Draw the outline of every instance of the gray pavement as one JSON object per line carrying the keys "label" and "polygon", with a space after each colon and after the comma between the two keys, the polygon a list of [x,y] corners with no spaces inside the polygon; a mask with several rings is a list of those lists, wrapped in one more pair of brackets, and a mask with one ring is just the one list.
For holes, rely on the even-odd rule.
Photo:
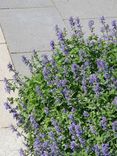
{"label": "gray pavement", "polygon": [[[55,39],[55,36],[54,27],[57,23],[61,28],[66,27],[69,29],[67,20],[71,16],[80,17],[84,24],[84,28],[90,18],[94,18],[95,20],[99,19],[99,17],[103,15],[108,19],[116,19],[117,17],[117,1],[115,0],[60,0],[21,0],[23,1],[17,0],[11,0],[13,1],[5,0],[0,0],[0,22],[7,44],[8,48],[10,52],[11,58],[17,70],[22,72],[25,73],[25,69],[20,66],[17,66],[18,63],[19,65],[20,55],[22,52],[25,56],[25,53],[29,53],[34,50],[32,49],[39,50],[40,50],[40,53],[44,52],[49,50],[49,44],[50,40]],[[86,30],[87,32],[87,28],[86,26]]]}

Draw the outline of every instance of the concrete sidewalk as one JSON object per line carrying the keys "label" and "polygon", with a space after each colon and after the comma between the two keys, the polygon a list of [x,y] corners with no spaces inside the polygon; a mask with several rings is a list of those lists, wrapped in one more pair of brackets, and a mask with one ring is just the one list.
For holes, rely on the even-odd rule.
{"label": "concrete sidewalk", "polygon": [[[99,32],[99,17],[103,15],[107,20],[110,24],[113,19],[117,20],[117,0],[21,0],[23,1],[17,0],[0,0],[0,94],[1,92],[0,101],[0,119],[1,117],[0,126],[0,156],[18,156],[17,149],[19,142],[16,146],[15,142],[16,140],[15,135],[11,134],[8,127],[13,120],[9,115],[4,109],[2,105],[8,95],[4,91],[3,86],[3,82],[4,76],[11,80],[12,76],[7,69],[7,65],[10,61],[17,70],[24,75],[30,75],[26,68],[21,61],[21,55],[25,55],[28,57],[30,57],[33,50],[39,51],[40,55],[44,53],[50,53],[49,44],[51,40],[56,40],[54,28],[57,23],[61,28],[66,27],[69,32],[70,28],[68,25],[68,18],[71,16],[80,17],[82,25],[84,26],[84,32],[88,32],[88,23],[89,19],[94,19],[96,24],[96,31]],[[14,155],[13,151],[16,152]]]}

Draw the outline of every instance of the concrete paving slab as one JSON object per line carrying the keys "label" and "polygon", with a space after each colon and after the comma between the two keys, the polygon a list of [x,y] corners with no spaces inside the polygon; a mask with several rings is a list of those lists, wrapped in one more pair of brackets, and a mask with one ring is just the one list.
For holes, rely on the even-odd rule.
{"label": "concrete paving slab", "polygon": [[12,133],[12,131],[8,128],[0,128],[0,154],[2,153],[4,155],[0,155],[0,156],[19,156],[18,152],[19,150],[22,146],[20,138],[19,141],[14,133]]}
{"label": "concrete paving slab", "polygon": [[0,44],[6,43],[5,42],[5,41],[1,28],[0,29]]}
{"label": "concrete paving slab", "polygon": [[91,18],[91,17],[95,18],[103,15],[109,17],[117,16],[117,1],[115,0],[105,0],[107,1],[103,0],[81,0],[83,1],[79,0],[53,0],[56,6],[60,12],[63,18],[65,19],[70,17],[71,16],[77,16],[81,18]]}
{"label": "concrete paving slab", "polygon": [[22,10],[24,9],[12,10],[4,10],[0,11],[0,20],[8,45],[10,52],[28,52],[34,50],[32,49],[40,50],[44,50],[49,49],[49,45],[50,41],[51,40],[55,38],[55,33],[54,28],[55,30],[55,25],[58,24],[62,27],[64,27],[64,24],[59,14],[55,8],[51,7],[52,8],[44,8],[34,9],[30,9]]}
{"label": "concrete paving slab", "polygon": [[[23,55],[30,59],[32,55],[32,53],[20,53],[18,54],[11,54],[12,59],[15,65],[15,68],[20,74],[24,76],[25,75],[26,76],[30,76],[31,75],[29,70],[27,66],[22,62],[22,57]],[[46,54],[50,57],[52,53],[53,52],[39,52],[38,55],[39,53],[39,57],[41,57],[41,55],[45,55]]]}
{"label": "concrete paving slab", "polygon": [[0,44],[0,80],[3,80],[5,76],[6,77],[10,79],[11,77],[12,79],[12,73],[9,73],[8,69],[7,68],[8,63],[11,63],[11,58],[10,58],[8,50],[6,44]]}
{"label": "concrete paving slab", "polygon": [[1,9],[6,8],[20,8],[35,7],[48,7],[53,5],[51,1],[52,0],[20,0],[22,1],[18,0],[10,0],[12,1],[8,0],[0,0],[0,8],[3,8]]}

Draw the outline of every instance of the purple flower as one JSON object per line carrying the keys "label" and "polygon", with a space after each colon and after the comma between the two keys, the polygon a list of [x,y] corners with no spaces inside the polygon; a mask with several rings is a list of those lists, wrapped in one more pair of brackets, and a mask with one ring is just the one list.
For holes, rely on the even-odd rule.
{"label": "purple flower", "polygon": [[47,69],[47,67],[44,67],[43,70],[43,75],[45,79],[48,79],[49,73],[50,75],[50,70]]}
{"label": "purple flower", "polygon": [[58,37],[59,30],[60,30],[57,24],[55,27],[55,30]]}
{"label": "purple flower", "polygon": [[20,156],[25,156],[24,150],[21,148],[19,151]]}
{"label": "purple flower", "polygon": [[71,134],[74,134],[75,132],[75,123],[73,123],[75,122],[71,123],[70,127],[69,125],[69,130]]}
{"label": "purple flower", "polygon": [[100,18],[100,22],[103,24],[105,24],[105,17],[103,16]]}
{"label": "purple flower", "polygon": [[43,95],[41,91],[39,86],[36,86],[36,90],[35,88],[37,94],[41,96]]}
{"label": "purple flower", "polygon": [[112,123],[112,128],[114,132],[117,132],[117,120]]}
{"label": "purple flower", "polygon": [[78,65],[74,63],[73,62],[71,69],[74,74],[76,74],[78,70]]}
{"label": "purple flower", "polygon": [[116,29],[117,27],[117,25],[116,20],[113,20],[112,23],[113,28]]}
{"label": "purple flower", "polygon": [[11,63],[9,63],[7,67],[8,67],[9,71],[14,71],[13,67]]}
{"label": "purple flower", "polygon": [[66,88],[61,91],[63,95],[66,99],[67,100],[69,100],[70,96],[69,94],[69,90]]}
{"label": "purple flower", "polygon": [[80,135],[79,137],[79,141],[84,148],[85,145],[85,141]]}
{"label": "purple flower", "polygon": [[67,117],[69,117],[69,119],[73,121],[74,119],[74,118],[73,114],[71,114]]}
{"label": "purple flower", "polygon": [[57,133],[60,133],[61,131],[57,122],[52,118],[51,120],[52,124],[55,128]]}
{"label": "purple flower", "polygon": [[13,118],[16,118],[17,119],[19,115],[16,110],[15,112],[14,110],[13,114]]}
{"label": "purple flower", "polygon": [[43,144],[43,148],[46,149],[48,147],[49,141],[45,141]]}
{"label": "purple flower", "polygon": [[84,50],[80,49],[78,55],[79,53],[80,61],[83,61],[84,59],[85,56],[86,58],[86,52]]}
{"label": "purple flower", "polygon": [[72,28],[75,24],[73,17],[70,17],[69,20],[70,25]]}
{"label": "purple flower", "polygon": [[90,125],[90,130],[92,134],[96,134],[96,131],[92,125]]}
{"label": "purple flower", "polygon": [[82,88],[85,94],[86,92],[87,94],[87,88],[86,84],[86,80],[83,76],[82,84]]}
{"label": "purple flower", "polygon": [[90,20],[88,24],[90,31],[93,32],[94,26],[93,28],[94,24],[94,21],[92,20]]}
{"label": "purple flower", "polygon": [[107,121],[106,117],[102,117],[101,122],[100,121],[102,129],[105,130],[106,130],[107,126]]}
{"label": "purple flower", "polygon": [[59,31],[58,34],[58,39],[61,43],[62,42],[64,41],[64,37],[62,31]]}
{"label": "purple flower", "polygon": [[17,130],[11,123],[10,128],[12,131],[13,132],[17,132]]}
{"label": "purple flower", "polygon": [[67,82],[67,80],[65,78],[64,80],[60,80],[57,82],[57,86],[58,88],[63,87],[65,87]]}
{"label": "purple flower", "polygon": [[96,83],[93,89],[96,95],[99,96],[100,92],[100,88],[99,83]]}
{"label": "purple flower", "polygon": [[58,148],[56,142],[53,142],[51,146],[50,145],[51,150],[51,154],[50,155],[54,156],[59,154],[57,154],[58,152]]}
{"label": "purple flower", "polygon": [[89,117],[89,113],[86,111],[84,111],[83,114],[84,117]]}
{"label": "purple flower", "polygon": [[81,128],[80,125],[75,125],[75,130],[77,137],[82,137],[80,136],[84,133],[83,132]]}
{"label": "purple flower", "polygon": [[35,49],[33,51],[33,55],[36,56],[37,56],[37,53]]}
{"label": "purple flower", "polygon": [[10,110],[11,108],[11,107],[8,102],[5,102],[4,105],[6,110]]}
{"label": "purple flower", "polygon": [[29,70],[32,74],[33,70],[33,67],[31,63],[29,63],[28,68],[29,66]]}
{"label": "purple flower", "polygon": [[90,75],[90,77],[89,81],[92,85],[94,82],[97,82],[97,78],[96,74],[94,74]]}
{"label": "purple flower", "polygon": [[97,66],[99,70],[101,69],[105,69],[106,65],[105,61],[101,60],[98,59],[97,62]]}
{"label": "purple flower", "polygon": [[45,65],[49,63],[48,55],[42,55],[42,64]]}
{"label": "purple flower", "polygon": [[74,107],[72,107],[71,112],[74,112],[72,113],[76,112],[76,109]]}
{"label": "purple flower", "polygon": [[76,19],[76,23],[79,28],[80,25],[80,20],[78,16]]}
{"label": "purple flower", "polygon": [[73,151],[75,150],[76,145],[75,141],[72,141],[70,146]]}
{"label": "purple flower", "polygon": [[97,144],[93,146],[95,147],[93,148],[95,152],[96,156],[100,156],[100,150],[98,145]]}
{"label": "purple flower", "polygon": [[53,137],[55,137],[53,132],[52,131],[48,133],[49,137],[53,140],[55,140],[55,138]]}
{"label": "purple flower", "polygon": [[22,56],[22,62],[27,65],[29,64],[29,60],[24,56]]}
{"label": "purple flower", "polygon": [[40,155],[43,156],[48,156],[48,152],[46,151],[45,151]]}
{"label": "purple flower", "polygon": [[38,130],[39,126],[35,119],[33,115],[30,115],[30,121],[33,127],[36,131]]}
{"label": "purple flower", "polygon": [[104,156],[110,156],[109,148],[109,144],[102,144],[102,152]]}
{"label": "purple flower", "polygon": [[40,145],[40,140],[37,138],[36,138],[33,145],[34,149],[36,152],[39,151]]}
{"label": "purple flower", "polygon": [[19,75],[19,73],[15,72],[13,76],[13,78],[14,82],[19,84],[20,85],[24,84],[23,83],[20,78]]}
{"label": "purple flower", "polygon": [[5,86],[4,87],[6,92],[10,94],[11,90],[10,85],[8,81],[8,79],[4,78],[4,84]]}
{"label": "purple flower", "polygon": [[66,55],[68,55],[69,51],[68,50],[63,43],[62,45],[61,43],[61,48],[62,52]]}
{"label": "purple flower", "polygon": [[52,41],[51,40],[50,45],[52,52],[55,48],[55,44],[54,41]]}

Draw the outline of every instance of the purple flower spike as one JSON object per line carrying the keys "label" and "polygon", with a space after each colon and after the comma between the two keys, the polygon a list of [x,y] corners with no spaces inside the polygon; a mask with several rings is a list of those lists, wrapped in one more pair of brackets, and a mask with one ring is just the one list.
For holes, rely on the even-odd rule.
{"label": "purple flower spike", "polygon": [[86,111],[84,111],[83,114],[84,117],[89,117],[89,113]]}
{"label": "purple flower spike", "polygon": [[62,45],[61,43],[61,48],[62,52],[66,55],[68,55],[69,51],[68,50],[63,43]]}
{"label": "purple flower spike", "polygon": [[29,60],[24,56],[22,56],[22,62],[26,65],[30,64],[29,63]]}
{"label": "purple flower spike", "polygon": [[73,17],[70,17],[69,20],[70,25],[72,28],[75,24]]}
{"label": "purple flower spike", "polygon": [[100,22],[103,24],[105,24],[105,17],[103,16],[100,18]]}
{"label": "purple flower spike", "polygon": [[12,131],[13,132],[17,132],[17,130],[11,123],[10,128]]}
{"label": "purple flower spike", "polygon": [[33,145],[34,149],[37,153],[38,150],[39,152],[40,142],[38,138],[36,138]]}
{"label": "purple flower spike", "polygon": [[55,44],[54,41],[52,41],[51,40],[50,45],[52,52],[55,48]]}
{"label": "purple flower spike", "polygon": [[42,96],[42,94],[41,90],[39,86],[36,86],[35,90],[38,95]]}
{"label": "purple flower spike", "polygon": [[106,65],[105,61],[101,60],[97,60],[97,66],[99,70],[101,69],[105,69]]}
{"label": "purple flower spike", "polygon": [[102,150],[103,156],[110,156],[109,148],[109,144],[102,144]]}
{"label": "purple flower spike", "polygon": [[86,80],[87,79],[83,78],[82,83],[82,88],[84,92],[84,93],[88,93],[87,92]]}
{"label": "purple flower spike", "polygon": [[5,102],[4,105],[6,110],[10,110],[11,108],[8,102]]}
{"label": "purple flower spike", "polygon": [[69,118],[72,122],[74,119],[74,118],[73,114],[71,114],[70,113]]}
{"label": "purple flower spike", "polygon": [[73,73],[76,74],[78,69],[78,65],[74,63],[73,63],[71,68]]}
{"label": "purple flower spike", "polygon": [[42,55],[42,64],[45,65],[49,63],[48,55]]}
{"label": "purple flower spike", "polygon": [[78,16],[76,19],[76,22],[77,26],[80,26],[80,20]]}
{"label": "purple flower spike", "polygon": [[19,150],[19,152],[20,156],[25,156],[25,154],[22,148]]}
{"label": "purple flower spike", "polygon": [[75,141],[72,141],[71,144],[71,148],[74,152],[76,145]]}
{"label": "purple flower spike", "polygon": [[80,125],[75,125],[75,129],[77,137],[81,137],[82,133],[83,135],[83,130],[82,132]]}
{"label": "purple flower spike", "polygon": [[70,96],[69,95],[69,90],[66,88],[61,91],[63,95],[66,99],[67,100],[69,100]]}
{"label": "purple flower spike", "polygon": [[62,32],[60,31],[58,34],[58,40],[61,41],[59,42],[64,41],[64,37]]}
{"label": "purple flower spike", "polygon": [[57,24],[55,27],[55,30],[58,37],[59,30],[60,30]]}
{"label": "purple flower spike", "polygon": [[98,144],[94,145],[94,149],[96,156],[100,156],[100,150],[98,145],[96,145]]}
{"label": "purple flower spike", "polygon": [[107,126],[107,121],[106,117],[102,117],[101,124],[103,130],[106,130]]}
{"label": "purple flower spike", "polygon": [[94,26],[93,28],[94,24],[94,21],[92,20],[90,20],[88,24],[90,31],[93,32]]}
{"label": "purple flower spike", "polygon": [[9,71],[14,71],[13,68],[12,64],[10,62],[7,67],[8,67]]}
{"label": "purple flower spike", "polygon": [[117,24],[116,20],[113,20],[112,23],[113,28],[116,29],[117,28]]}
{"label": "purple flower spike", "polygon": [[117,132],[117,120],[112,123],[112,128],[114,132]]}
{"label": "purple flower spike", "polygon": [[89,83],[90,82],[92,84],[95,82],[97,82],[97,76],[94,74],[93,73],[90,77]]}

